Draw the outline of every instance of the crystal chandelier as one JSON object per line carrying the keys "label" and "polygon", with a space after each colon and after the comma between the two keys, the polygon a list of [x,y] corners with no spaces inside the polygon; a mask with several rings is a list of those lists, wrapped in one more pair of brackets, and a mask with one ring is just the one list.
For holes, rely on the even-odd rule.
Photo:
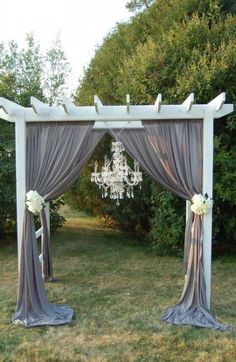
{"label": "crystal chandelier", "polygon": [[135,160],[134,163],[134,171],[128,166],[126,156],[123,154],[124,150],[123,143],[116,141],[112,143],[111,152],[112,150],[112,158],[113,159],[109,160],[106,155],[104,159],[104,164],[102,168],[101,172],[98,172],[98,163],[96,160],[95,165],[94,172],[91,173],[91,182],[95,182],[99,187],[102,191],[102,197],[105,198],[109,195],[111,199],[115,199],[118,206],[119,204],[119,200],[124,198],[126,195],[129,199],[134,197],[133,187],[139,184],[141,189],[142,174],[139,170],[139,162]]}

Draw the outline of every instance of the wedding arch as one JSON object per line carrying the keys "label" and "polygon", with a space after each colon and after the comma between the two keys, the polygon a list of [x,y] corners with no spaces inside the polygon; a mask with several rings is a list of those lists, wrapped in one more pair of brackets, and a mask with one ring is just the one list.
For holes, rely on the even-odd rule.
{"label": "wedding arch", "polygon": [[[225,92],[206,104],[194,104],[194,96],[192,92],[181,105],[163,105],[161,94],[159,94],[154,105],[130,105],[130,95],[126,95],[126,105],[116,106],[104,106],[98,97],[94,95],[94,106],[75,106],[68,98],[64,99],[61,106],[51,107],[31,96],[31,107],[25,108],[0,96],[0,118],[15,123],[17,207],[18,272],[19,276],[18,297],[16,311],[13,317],[13,322],[27,327],[41,325],[57,325],[71,322],[73,311],[70,307],[51,304],[47,300],[42,276],[50,280],[53,276],[50,243],[49,202],[63,193],[76,179],[106,130],[112,131],[123,130],[117,133],[128,153],[139,161],[142,168],[165,187],[186,200],[185,260],[186,264],[186,271],[184,289],[181,297],[176,305],[166,310],[162,319],[174,324],[187,324],[223,330],[227,327],[216,321],[210,311],[211,279],[212,219],[212,211],[202,215],[191,212],[190,201],[194,194],[208,194],[212,199],[213,179],[213,137],[214,119],[225,116],[233,111],[233,104],[225,104]],[[34,216],[26,207],[26,193],[35,189],[47,202],[40,214],[42,227],[35,231]],[[42,241],[42,270],[39,261],[36,241],[39,236]]]}

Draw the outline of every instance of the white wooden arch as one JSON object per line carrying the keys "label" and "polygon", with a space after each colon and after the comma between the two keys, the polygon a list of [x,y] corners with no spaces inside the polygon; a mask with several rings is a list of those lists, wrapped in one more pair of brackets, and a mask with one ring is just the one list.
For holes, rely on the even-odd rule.
{"label": "white wooden arch", "polygon": [[[107,106],[103,105],[98,96],[94,95],[94,106],[75,106],[68,97],[64,99],[61,106],[54,106],[50,107],[42,102],[31,96],[31,107],[26,108],[19,105],[4,98],[0,97],[0,118],[15,123],[16,161],[17,208],[17,228],[18,250],[20,250],[23,221],[25,206],[26,182],[26,122],[32,122],[65,121],[95,121],[94,128],[98,129],[127,128],[142,128],[141,120],[186,119],[186,121],[192,119],[203,119],[203,193],[208,193],[209,197],[213,197],[213,149],[214,119],[220,118],[232,112],[234,108],[232,104],[225,104],[225,93],[222,93],[207,104],[193,104],[194,100],[194,95],[192,92],[181,105],[166,105],[162,104],[162,98],[161,94],[158,95],[154,105],[131,105],[129,95],[126,96],[126,104],[118,106]],[[204,257],[203,261],[206,281],[206,286],[207,306],[210,311],[211,279],[211,261],[212,239],[212,212],[208,212],[203,218],[203,247]],[[189,202],[186,203],[186,217],[190,211]],[[42,228],[35,233],[38,238],[42,233]],[[47,207],[47,217],[49,223],[49,207]]]}

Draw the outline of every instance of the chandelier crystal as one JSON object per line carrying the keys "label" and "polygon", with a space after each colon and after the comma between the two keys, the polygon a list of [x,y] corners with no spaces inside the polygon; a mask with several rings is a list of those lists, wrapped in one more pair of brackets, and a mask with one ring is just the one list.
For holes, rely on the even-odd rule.
{"label": "chandelier crystal", "polygon": [[129,199],[134,197],[133,187],[139,184],[141,189],[142,174],[139,170],[139,162],[135,160],[134,163],[134,171],[128,166],[126,157],[123,153],[125,149],[124,148],[122,142],[116,141],[112,143],[111,151],[112,153],[112,158],[110,161],[105,155],[104,162],[101,172],[98,172],[98,163],[96,160],[95,165],[94,172],[91,173],[91,182],[95,182],[99,187],[102,191],[102,197],[105,198],[109,195],[110,199],[115,199],[118,206],[119,204],[119,200],[124,198],[126,195]]}

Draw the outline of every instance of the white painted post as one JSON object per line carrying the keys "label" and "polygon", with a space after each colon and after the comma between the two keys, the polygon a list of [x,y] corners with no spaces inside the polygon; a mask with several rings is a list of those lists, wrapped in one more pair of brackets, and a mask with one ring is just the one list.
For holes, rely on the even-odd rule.
{"label": "white painted post", "polygon": [[[214,197],[213,196],[213,150],[214,146],[213,142],[214,132],[214,116],[215,107],[212,105],[208,105],[206,108],[205,115],[203,121],[203,194],[207,193],[210,198]],[[207,214],[203,216],[203,263],[205,275],[206,287],[206,292],[207,306],[210,311],[211,291],[211,270],[212,248],[212,209]]]}
{"label": "white painted post", "polygon": [[[45,208],[45,213],[46,217],[47,225],[49,235],[50,237],[50,204],[51,203],[47,202]],[[41,238],[41,252],[40,256],[42,257],[43,249],[43,242],[42,237]],[[42,235],[43,231],[43,227],[41,227],[40,230],[42,230],[41,236],[42,236]]]}
{"label": "white painted post", "polygon": [[186,202],[186,223],[187,223],[189,215],[190,215],[191,211],[191,203],[188,199]]}
{"label": "white painted post", "polygon": [[15,121],[15,142],[16,164],[16,189],[17,211],[17,234],[18,256],[18,269],[20,264],[20,252],[21,248],[23,227],[23,223],[25,208],[26,181],[26,125],[24,117],[24,113],[18,111]]}
{"label": "white painted post", "polygon": [[[187,226],[188,219],[191,212],[191,202],[188,200],[186,200],[186,216],[185,223]],[[186,269],[185,278],[187,277],[187,271]]]}
{"label": "white painted post", "polygon": [[47,224],[49,234],[50,236],[50,204],[51,203],[47,202],[45,208],[45,212],[46,216]]}

